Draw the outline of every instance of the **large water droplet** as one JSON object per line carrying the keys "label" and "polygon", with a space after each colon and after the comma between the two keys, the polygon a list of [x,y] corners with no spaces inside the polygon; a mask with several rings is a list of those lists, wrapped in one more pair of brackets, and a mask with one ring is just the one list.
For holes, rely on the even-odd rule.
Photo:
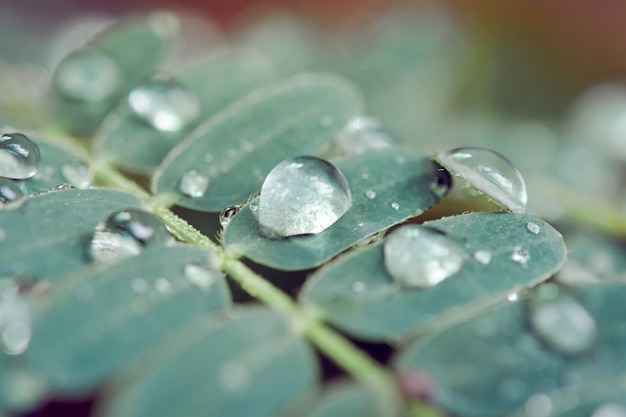
{"label": "large water droplet", "polygon": [[508,159],[499,153],[488,149],[467,147],[468,148],[459,148],[440,153],[438,157],[439,161],[452,172],[465,180],[468,184],[489,197],[502,206],[514,212],[524,212],[527,202],[527,193],[524,181],[520,173]]}
{"label": "large water droplet", "polygon": [[406,225],[392,232],[387,238],[384,245],[384,263],[387,271],[394,280],[409,286],[423,288],[432,287],[461,270],[465,263],[467,256],[462,243],[433,228],[417,225]]}
{"label": "large water droplet", "polygon": [[530,322],[534,330],[544,342],[560,353],[567,354],[578,354],[588,351],[595,342],[597,335],[597,329],[595,321],[591,315],[579,302],[569,295],[565,294],[559,294],[554,298],[541,299],[537,297],[530,303]]}
{"label": "large water droplet", "polygon": [[190,197],[194,198],[198,198],[203,196],[207,188],[209,183],[209,179],[195,170],[190,170],[182,175],[179,188],[182,193]]}
{"label": "large water droplet", "polygon": [[620,404],[612,403],[607,403],[609,404],[604,404],[599,407],[593,411],[592,417],[626,417],[626,406]]}
{"label": "large water droplet", "polygon": [[119,88],[122,80],[117,64],[109,57],[103,53],[93,48],[88,48],[77,51],[65,58],[56,69],[54,77],[54,83],[57,90],[66,97],[76,101],[88,103],[97,103],[112,98]]}
{"label": "large water droplet", "polygon": [[166,242],[170,236],[168,230],[160,219],[151,213],[137,209],[125,209],[111,214],[107,219],[105,223],[105,228],[109,231],[127,234],[143,246],[149,246]]}
{"label": "large water droplet", "polygon": [[18,133],[3,134],[0,138],[0,177],[15,179],[26,179],[34,176],[38,169],[40,164],[40,154],[38,146],[25,135]]}
{"label": "large water droplet", "polygon": [[219,221],[222,227],[222,228],[226,228],[231,221],[241,208],[241,206],[235,205],[236,206],[231,206],[226,208],[222,210],[219,216]]}
{"label": "large water droplet", "polygon": [[6,178],[0,178],[0,204],[4,204],[16,201],[23,197],[23,194],[21,190],[18,186],[16,182]]}
{"label": "large water droplet", "polygon": [[73,186],[80,189],[86,189],[90,187],[93,179],[91,170],[87,164],[82,161],[77,159],[74,159],[61,166],[61,173],[64,179]]}
{"label": "large water droplet", "polygon": [[157,130],[165,132],[177,132],[184,129],[197,119],[200,114],[200,103],[197,97],[178,83],[172,80],[154,80],[146,84],[133,88],[128,97],[128,103],[135,116],[145,121]]}
{"label": "large water droplet", "polygon": [[89,245],[89,254],[92,260],[99,263],[106,264],[114,263],[126,258],[138,255],[141,251],[142,247],[140,243],[129,235],[117,232],[102,230],[96,230],[92,236]]}
{"label": "large water droplet", "polygon": [[371,116],[361,115],[353,118],[349,120],[345,128],[336,136],[335,141],[340,150],[344,153],[350,155],[362,154],[367,151],[383,149],[391,147],[395,145],[395,141],[384,129],[379,120]]}
{"label": "large water droplet", "polygon": [[200,287],[209,287],[213,285],[220,278],[222,273],[209,266],[204,266],[193,264],[187,264],[184,269],[184,276],[187,281],[193,285]]}
{"label": "large water droplet", "polygon": [[278,238],[296,235],[318,233],[328,228],[340,218],[352,205],[352,199],[348,184],[342,173],[332,164],[319,158],[311,156],[302,156],[286,160],[277,165],[269,174],[264,181],[259,198],[258,219],[261,232],[269,238]]}

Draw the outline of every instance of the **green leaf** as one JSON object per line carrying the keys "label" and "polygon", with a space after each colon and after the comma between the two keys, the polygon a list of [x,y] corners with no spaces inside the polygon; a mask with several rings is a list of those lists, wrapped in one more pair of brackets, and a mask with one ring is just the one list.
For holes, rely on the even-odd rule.
{"label": "green leaf", "polygon": [[[209,253],[199,248],[184,246],[174,246],[146,250],[137,256],[126,259],[103,270],[82,272],[70,285],[62,285],[62,292],[55,297],[36,315],[33,325],[33,337],[25,355],[27,361],[45,374],[53,392],[69,395],[93,390],[108,376],[153,344],[166,342],[170,332],[193,319],[229,305],[229,291],[222,274],[212,268]],[[185,270],[189,265],[202,267],[207,274],[207,281],[204,286],[195,285],[186,279]]]}
{"label": "green leaf", "polygon": [[119,387],[103,415],[119,417],[164,415],[182,417],[203,415],[212,416],[262,417],[271,416],[313,387],[317,376],[315,358],[311,350],[286,319],[272,312],[258,308],[236,310],[225,320],[203,320],[185,329],[170,340],[178,347],[155,357],[155,367],[136,379]]}
{"label": "green leaf", "polygon": [[[174,148],[154,175],[152,187],[155,194],[170,197],[175,204],[202,211],[219,211],[226,207],[245,202],[253,194],[259,190],[264,178],[275,165],[287,158],[305,154],[316,154],[327,148],[335,135],[361,108],[360,98],[351,85],[333,75],[303,74],[256,91],[233,104],[196,129],[190,136]],[[201,196],[194,198],[182,194],[179,188],[182,175],[193,170],[208,179],[208,188]]]}
{"label": "green leaf", "polygon": [[393,149],[384,151],[367,153],[337,161],[336,165],[345,176],[350,187],[353,201],[352,207],[333,225],[319,234],[294,236],[284,239],[267,239],[260,233],[257,221],[249,205],[240,210],[225,230],[223,238],[224,245],[235,253],[241,254],[258,263],[282,270],[301,270],[318,266],[367,237],[420,214],[438,202],[441,196],[433,192],[432,188],[444,174],[444,183],[448,178],[438,164],[425,157],[417,155],[409,155],[406,150]]}
{"label": "green leaf", "polygon": [[336,384],[328,386],[326,393],[320,399],[316,406],[311,413],[307,414],[307,417],[379,417],[381,414],[375,399],[369,391],[360,385],[350,383]]}
{"label": "green leaf", "polygon": [[[339,258],[320,269],[308,281],[300,295],[300,300],[306,307],[316,310],[332,324],[359,338],[374,340],[388,340],[437,329],[458,321],[505,298],[510,294],[534,285],[548,278],[558,270],[565,260],[566,250],[560,234],[548,224],[531,216],[502,213],[474,213],[428,222],[427,225],[445,232],[450,236],[464,240],[466,249],[470,257],[460,271],[430,289],[406,288],[392,281],[384,266],[383,244],[377,244]],[[530,260],[524,265],[514,262],[512,257],[513,248],[520,245],[530,252]],[[491,261],[484,266],[470,256],[478,249],[490,251]],[[532,221],[540,225],[540,231],[536,236],[527,230],[527,223]]]}
{"label": "green leaf", "polygon": [[87,257],[87,244],[98,223],[104,220],[114,211],[141,206],[139,200],[131,195],[123,192],[104,189],[90,189],[88,190],[70,190],[46,193],[25,199],[20,205],[11,209],[0,210],[0,229],[4,232],[0,241],[0,276],[54,281],[90,262]]}
{"label": "green leaf", "polygon": [[[520,302],[506,304],[451,328],[428,339],[418,341],[402,352],[395,360],[396,367],[402,372],[420,371],[428,373],[436,385],[435,402],[456,416],[499,416],[522,406],[534,394],[574,385],[584,381],[606,379],[623,373],[626,366],[626,359],[623,354],[626,344],[626,334],[615,330],[624,327],[626,284],[608,283],[567,289],[561,287],[560,292],[575,299],[593,318],[597,332],[588,349],[577,354],[566,353],[546,342],[545,336],[536,333],[529,316],[533,305]],[[556,320],[554,333],[558,332],[562,324]],[[577,313],[571,319],[580,323]]]}
{"label": "green leaf", "polygon": [[132,115],[127,103],[123,101],[117,112],[109,117],[98,134],[99,138],[97,146],[102,155],[113,160],[117,164],[127,170],[140,173],[149,173],[160,164],[170,150],[202,121],[213,115],[237,99],[258,88],[275,78],[275,74],[271,63],[264,57],[251,51],[235,51],[196,65],[192,68],[178,74],[174,78],[185,90],[190,92],[198,99],[200,106],[200,113],[196,121],[178,132],[165,132],[157,130],[144,121]]}

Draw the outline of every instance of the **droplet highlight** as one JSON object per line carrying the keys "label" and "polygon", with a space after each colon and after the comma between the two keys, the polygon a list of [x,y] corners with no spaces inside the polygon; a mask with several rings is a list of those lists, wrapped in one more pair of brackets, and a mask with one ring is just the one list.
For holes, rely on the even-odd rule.
{"label": "droplet highlight", "polygon": [[209,184],[209,178],[201,174],[197,170],[192,170],[183,174],[181,178],[179,188],[182,193],[187,196],[193,198],[198,198],[203,196],[207,189]]}
{"label": "droplet highlight", "polygon": [[360,115],[349,120],[345,128],[337,134],[335,141],[336,145],[344,154],[351,155],[357,155],[368,151],[384,149],[395,145],[394,139],[387,133],[378,119],[374,117],[365,115]]}
{"label": "droplet highlight", "polygon": [[95,262],[103,264],[111,264],[130,257],[138,255],[141,251],[142,247],[140,243],[128,235],[104,230],[96,230],[89,241],[89,248],[88,252],[91,259]]}
{"label": "droplet highlight", "polygon": [[277,165],[268,175],[263,184],[259,198],[258,217],[261,233],[270,238],[280,238],[298,235],[320,233],[339,220],[352,205],[352,198],[348,184],[342,173],[332,164],[322,159],[311,156],[302,156],[286,160]]}
{"label": "droplet highlight", "polygon": [[529,250],[519,245],[515,246],[512,252],[511,259],[515,262],[520,264],[523,265],[527,264],[530,259],[530,254]]}
{"label": "droplet highlight", "polygon": [[539,234],[539,233],[541,229],[538,223],[534,222],[535,221],[531,221],[527,223],[526,227],[529,232],[536,235]]}
{"label": "droplet highlight", "polygon": [[626,406],[621,404],[613,403],[608,403],[602,405],[593,411],[590,417],[626,417]]}
{"label": "droplet highlight", "polygon": [[40,152],[38,146],[27,136],[20,133],[5,133],[0,138],[0,177],[15,179],[25,179],[33,177],[38,170],[40,163]]}
{"label": "droplet highlight", "polygon": [[430,182],[429,187],[433,194],[440,198],[442,198],[446,195],[450,188],[452,182],[451,177],[449,173],[445,168],[439,167],[436,171],[433,180]]}
{"label": "droplet highlight", "polygon": [[182,85],[174,80],[154,80],[134,88],[128,95],[128,104],[134,116],[146,122],[158,131],[169,132],[178,132],[186,128],[199,117],[201,109],[199,99]]}
{"label": "droplet highlight", "polygon": [[154,245],[164,244],[170,237],[168,230],[162,221],[154,215],[148,212],[137,209],[125,209],[111,214],[107,219],[105,223],[105,228],[110,231],[126,234],[138,242],[141,246],[146,247]]}
{"label": "droplet highlight", "polygon": [[367,189],[364,194],[368,199],[372,199],[376,198],[376,194],[377,195],[375,191],[371,189]]}
{"label": "droplet highlight", "polygon": [[432,287],[459,272],[463,267],[467,258],[467,254],[462,243],[440,231],[429,227],[418,225],[407,225],[394,230],[386,239],[384,245],[384,264],[387,271],[393,280],[410,287],[425,288]]}
{"label": "droplet highlight", "polygon": [[240,210],[242,206],[236,205],[235,206],[231,206],[224,209],[220,212],[219,219],[220,225],[225,229],[234,217]]}
{"label": "droplet highlight", "polygon": [[93,181],[93,173],[86,163],[78,159],[74,159],[66,163],[61,166],[61,174],[66,181],[73,186],[79,189],[86,189],[90,187]]}
{"label": "droplet highlight", "polygon": [[23,193],[16,182],[6,178],[0,178],[0,204],[4,204],[16,201],[23,197]]}
{"label": "droplet highlight", "polygon": [[489,197],[502,206],[514,212],[524,213],[527,202],[527,193],[525,183],[522,176],[509,159],[494,151],[483,148],[466,147],[455,149],[438,154],[439,162],[452,172],[465,180],[467,184]]}
{"label": "droplet highlight", "polygon": [[483,249],[481,249],[474,252],[473,257],[475,261],[483,265],[488,265],[491,261],[492,256],[490,251]]}
{"label": "droplet highlight", "polygon": [[207,265],[187,264],[184,269],[184,276],[187,281],[191,284],[198,287],[205,288],[211,287],[223,275],[218,271],[211,267]]}

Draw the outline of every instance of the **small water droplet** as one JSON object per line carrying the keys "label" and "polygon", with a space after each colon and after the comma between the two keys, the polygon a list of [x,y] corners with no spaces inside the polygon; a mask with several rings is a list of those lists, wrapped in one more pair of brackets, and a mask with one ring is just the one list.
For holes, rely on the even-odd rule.
{"label": "small water droplet", "polygon": [[398,210],[399,208],[399,203],[397,202],[393,202],[392,201],[391,206],[394,210]]}
{"label": "small water droplet", "polygon": [[539,224],[533,221],[529,221],[526,226],[528,231],[531,233],[536,235],[537,234],[540,232],[540,228]]}
{"label": "small water droplet", "polygon": [[620,404],[614,403],[607,403],[609,404],[604,404],[599,407],[593,411],[592,417],[626,417],[626,406]]}
{"label": "small water droplet", "polygon": [[20,133],[5,133],[0,138],[0,177],[15,179],[25,179],[33,177],[38,170],[40,163],[40,154],[38,146],[26,136]]}
{"label": "small water droplet", "polygon": [[376,196],[377,195],[375,191],[371,189],[367,189],[364,194],[369,199],[374,199]]}
{"label": "small water droplet", "polygon": [[213,285],[220,278],[222,274],[218,271],[209,266],[204,266],[193,264],[187,264],[184,269],[184,276],[187,281],[191,284],[200,287],[209,287]]}
{"label": "small water droplet", "polygon": [[351,287],[353,292],[358,293],[360,293],[366,290],[367,287],[365,283],[361,281],[354,281]]}
{"label": "small water droplet", "polygon": [[77,159],[74,159],[62,165],[61,170],[61,174],[66,181],[75,187],[81,189],[86,189],[90,187],[93,181],[92,172],[87,164],[82,161]]}
{"label": "small water droplet", "polygon": [[595,321],[591,315],[581,304],[568,294],[559,294],[555,299],[543,299],[539,296],[532,300],[530,306],[530,322],[534,330],[541,339],[558,352],[569,355],[579,354],[588,351],[595,342],[597,335],[597,329]]}
{"label": "small water droplet", "polygon": [[444,197],[450,188],[452,182],[451,177],[448,171],[444,168],[440,167],[436,171],[434,178],[431,182],[429,186],[430,189],[437,197],[442,198]]}
{"label": "small water droplet", "polygon": [[127,234],[134,239],[140,244],[145,247],[162,244],[168,240],[170,236],[164,223],[156,216],[148,212],[137,209],[125,209],[111,214],[107,219],[105,223],[105,228],[109,231]]}
{"label": "small water droplet", "polygon": [[200,114],[200,103],[197,97],[187,90],[179,83],[170,79],[156,79],[133,89],[128,96],[128,103],[134,115],[138,118],[146,122],[158,131],[169,132],[178,132],[184,129],[197,119]]}
{"label": "small water droplet", "polygon": [[333,123],[332,118],[331,118],[328,116],[322,116],[319,121],[322,126],[325,127],[330,127],[332,124]]}
{"label": "small water droplet", "polygon": [[518,293],[516,292],[512,292],[506,296],[508,301],[513,302],[518,301],[519,297]]}
{"label": "small water droplet", "polygon": [[318,233],[326,229],[336,222],[352,206],[352,200],[348,184],[342,173],[332,164],[322,159],[311,156],[302,156],[283,161],[271,171],[264,181],[259,198],[258,218],[261,232],[269,238],[278,238],[296,235]]}
{"label": "small water droplet", "polygon": [[242,362],[229,361],[222,365],[218,370],[217,375],[217,379],[225,390],[229,391],[240,391],[247,387],[251,382],[251,376],[247,367]]}
{"label": "small water droplet", "polygon": [[401,165],[405,163],[406,159],[402,156],[397,156],[396,155],[395,160],[398,165]]}
{"label": "small water droplet", "polygon": [[[369,235],[361,239],[355,244],[353,246],[354,249],[358,249],[366,247],[375,243],[381,240],[384,236],[386,232],[387,231],[383,230]],[[363,226],[362,222],[359,226]]]}
{"label": "small water droplet", "polygon": [[138,255],[143,248],[139,242],[128,235],[104,230],[96,230],[91,238],[89,248],[89,255],[92,260],[98,263],[107,264],[113,263],[129,257]]}
{"label": "small water droplet", "polygon": [[541,394],[535,394],[528,399],[525,404],[525,410],[528,417],[548,417],[552,409],[552,402],[548,396],[544,394],[540,393]]}
{"label": "small water droplet", "polygon": [[226,208],[222,210],[219,216],[219,221],[222,227],[222,228],[226,228],[231,221],[234,217],[240,210],[242,206],[236,205],[235,206],[231,206]]}
{"label": "small water droplet", "polygon": [[108,56],[94,48],[85,48],[67,56],[58,66],[54,75],[54,85],[59,92],[67,98],[75,101],[87,103],[97,103],[110,99],[118,90],[122,82],[122,77],[116,63]]}
{"label": "small water droplet", "polygon": [[209,183],[209,179],[195,170],[190,170],[184,174],[181,178],[180,183],[180,191],[184,194],[190,197],[194,198],[198,198],[203,196],[207,188]]}
{"label": "small water droplet", "polygon": [[515,246],[512,253],[511,258],[513,261],[522,265],[523,265],[527,264],[530,259],[530,252],[525,248],[519,245]]}
{"label": "small water droplet", "polygon": [[23,193],[16,182],[10,179],[6,178],[0,178],[0,204],[4,204],[16,201],[23,197]]}
{"label": "small water droplet", "polygon": [[372,150],[376,150],[388,148],[395,145],[395,141],[383,128],[379,120],[371,116],[360,115],[349,120],[345,128],[336,136],[335,141],[340,150],[344,153],[350,155],[357,155]]}
{"label": "small water droplet", "polygon": [[135,277],[131,282],[131,289],[135,292],[139,294],[141,294],[145,293],[148,289],[148,284],[146,280],[140,277]]}
{"label": "small water droplet", "polygon": [[75,189],[77,188],[68,183],[60,183],[50,188],[49,192],[61,191],[63,191]]}
{"label": "small water droplet", "polygon": [[520,173],[508,159],[499,153],[488,149],[466,147],[468,148],[459,148],[440,153],[438,157],[439,161],[451,171],[465,180],[468,184],[489,197],[504,207],[514,212],[524,212],[527,202],[527,195],[525,183]]}
{"label": "small water droplet", "polygon": [[162,277],[157,279],[154,283],[154,287],[156,291],[162,294],[166,294],[172,291],[172,285],[170,281],[165,278]]}
{"label": "small water droplet", "polygon": [[490,254],[492,253],[487,250],[481,249],[474,252],[473,256],[476,261],[481,264],[486,265],[490,263],[492,255]]}
{"label": "small water droplet", "polygon": [[395,230],[387,238],[384,245],[384,263],[387,271],[394,280],[409,286],[423,288],[432,287],[460,271],[465,263],[467,256],[462,243],[433,228],[417,225],[406,225]]}

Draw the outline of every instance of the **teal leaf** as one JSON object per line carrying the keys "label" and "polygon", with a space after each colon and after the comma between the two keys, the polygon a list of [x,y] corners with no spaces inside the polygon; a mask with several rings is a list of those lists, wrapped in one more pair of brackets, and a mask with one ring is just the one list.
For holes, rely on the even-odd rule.
{"label": "teal leaf", "polygon": [[163,415],[182,417],[203,415],[212,416],[270,417],[313,387],[317,376],[316,361],[312,351],[284,317],[260,308],[236,309],[227,319],[203,320],[185,329],[171,339],[177,349],[155,356],[154,365],[145,373],[120,385],[110,400],[103,416],[131,417]]}
{"label": "teal leaf", "polygon": [[[590,344],[588,349],[577,354],[567,354],[546,342],[545,336],[537,333],[530,317],[533,308],[532,297],[527,304],[523,302],[508,303],[424,340],[419,340],[402,351],[395,360],[395,367],[402,372],[418,371],[427,373],[433,379],[436,390],[434,394],[435,402],[454,415],[463,416],[499,416],[523,406],[535,394],[560,389],[565,394],[570,388],[584,381],[597,381],[623,374],[626,367],[626,360],[623,354],[626,343],[626,333],[614,330],[623,328],[626,315],[626,305],[622,302],[626,296],[626,285],[619,283],[609,283],[571,288],[559,288],[557,293],[573,298],[588,312],[595,322],[596,337]],[[547,336],[552,337],[560,332],[563,325],[561,321],[555,321],[553,332]],[[543,289],[554,289],[554,283],[538,287],[536,295]],[[579,314],[568,317],[576,322]]]}
{"label": "teal leaf", "polygon": [[[153,177],[152,188],[155,194],[169,197],[173,203],[196,210],[217,212],[226,207],[245,202],[250,196],[259,190],[264,178],[275,165],[287,158],[305,154],[316,154],[328,148],[335,134],[340,131],[350,118],[361,111],[360,97],[350,84],[335,76],[315,74],[303,74],[259,90],[236,102],[209,120],[173,149]],[[208,181],[207,188],[193,198],[180,192],[181,178],[191,171]]]}
{"label": "teal leaf", "polygon": [[131,114],[128,104],[124,100],[118,110],[107,119],[99,133],[98,145],[101,155],[111,159],[117,164],[127,170],[140,173],[149,173],[160,164],[167,154],[179,141],[202,121],[210,117],[234,101],[274,79],[275,75],[272,65],[265,57],[250,51],[235,51],[201,63],[177,75],[173,79],[198,100],[200,110],[196,120],[180,131],[172,132],[159,131],[144,121]]}
{"label": "teal leaf", "polygon": [[315,407],[306,417],[379,417],[381,413],[375,400],[371,392],[364,388],[363,386],[352,383],[346,383],[338,384],[336,383],[329,386],[323,396],[320,398]]}
{"label": "teal leaf", "polygon": [[69,190],[58,192],[50,192],[25,199],[15,207],[0,210],[0,228],[3,232],[0,241],[0,276],[55,281],[74,270],[89,263],[87,256],[87,242],[98,223],[105,220],[112,212],[123,209],[140,207],[140,201],[131,195],[123,192],[104,189],[90,189],[88,190]]}
{"label": "teal leaf", "polygon": [[344,175],[349,185],[352,196],[352,207],[335,223],[323,232],[316,234],[294,236],[284,239],[267,239],[259,231],[258,222],[251,209],[255,203],[242,208],[225,229],[223,240],[224,245],[235,253],[241,254],[258,263],[282,270],[301,270],[318,266],[367,237],[404,221],[421,213],[438,202],[442,195],[432,189],[441,180],[446,184],[447,174],[440,170],[440,166],[429,159],[418,155],[411,155],[405,150],[391,149],[378,152],[367,153],[337,161],[336,165]]}
{"label": "teal leaf", "polygon": [[[469,256],[461,270],[433,287],[426,289],[407,288],[392,281],[384,266],[383,244],[377,244],[341,257],[325,266],[312,275],[303,289],[299,298],[304,305],[317,311],[332,324],[359,338],[375,340],[389,340],[444,327],[504,299],[509,295],[547,279],[558,270],[565,260],[566,250],[561,235],[548,224],[531,216],[502,213],[472,213],[424,223],[464,242]],[[519,245],[529,251],[530,257],[526,264],[517,263],[512,258],[513,249]],[[489,264],[482,264],[471,256],[478,250],[486,250],[492,255]],[[527,228],[529,221],[539,224],[540,231],[537,235],[530,233]]]}
{"label": "teal leaf", "polygon": [[[209,254],[200,248],[185,246],[150,248],[138,255],[98,271],[81,271],[71,283],[59,282],[60,290],[35,317],[32,327],[33,336],[25,355],[25,361],[46,375],[50,391],[67,396],[92,391],[112,373],[155,343],[164,343],[171,332],[193,319],[225,307],[229,304],[229,291],[223,276],[212,267]],[[201,286],[189,281],[190,269],[200,267],[207,278]]]}

